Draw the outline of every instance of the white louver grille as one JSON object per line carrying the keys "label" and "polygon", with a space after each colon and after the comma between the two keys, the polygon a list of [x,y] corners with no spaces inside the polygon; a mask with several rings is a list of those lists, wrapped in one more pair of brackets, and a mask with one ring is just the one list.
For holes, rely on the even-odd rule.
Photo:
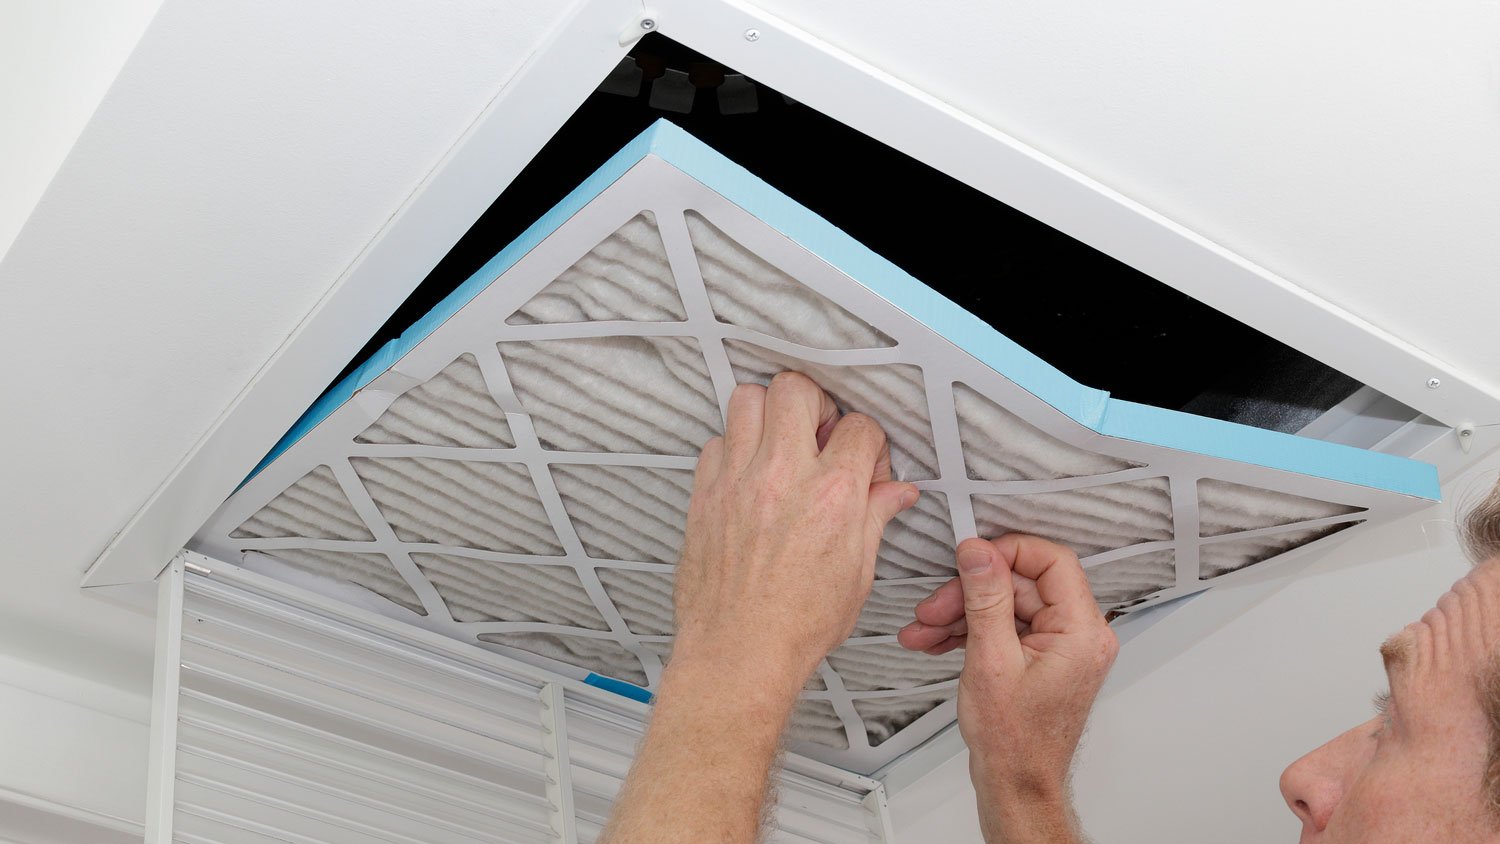
{"label": "white louver grille", "polygon": [[[595,841],[640,740],[643,705],[449,639],[425,633],[198,555],[185,555],[163,574],[148,842],[243,844],[254,842],[386,842],[390,844],[590,842]],[[888,842],[878,783],[798,757],[790,757],[779,781],[774,842]],[[183,574],[184,563],[212,574]]]}

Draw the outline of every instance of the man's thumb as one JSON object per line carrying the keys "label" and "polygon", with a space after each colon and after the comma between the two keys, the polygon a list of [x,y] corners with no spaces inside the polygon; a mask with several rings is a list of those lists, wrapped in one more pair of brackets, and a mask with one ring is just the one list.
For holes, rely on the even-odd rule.
{"label": "man's thumb", "polygon": [[881,481],[871,485],[868,500],[869,509],[882,531],[889,521],[916,502],[919,492],[913,484],[893,481]]}
{"label": "man's thumb", "polygon": [[990,542],[980,539],[971,539],[959,544],[957,559],[968,631],[968,648],[970,652],[993,652],[993,648],[1007,649],[1017,647],[1019,643],[1015,627],[1014,595],[1010,567]]}

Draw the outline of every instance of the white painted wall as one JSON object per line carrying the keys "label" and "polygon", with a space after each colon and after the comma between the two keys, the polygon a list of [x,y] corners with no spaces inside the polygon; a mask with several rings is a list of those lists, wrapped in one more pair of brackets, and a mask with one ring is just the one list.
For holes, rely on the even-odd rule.
{"label": "white painted wall", "polygon": [[[149,699],[108,682],[100,682],[45,664],[0,652],[0,766],[0,840],[8,836],[21,841],[47,841],[45,830],[82,832],[79,822],[87,822],[117,831],[138,830],[145,803],[144,761],[149,730]],[[91,834],[87,840],[115,840]]]}
{"label": "white painted wall", "polygon": [[159,0],[0,0],[0,256],[3,256],[159,6]]}
{"label": "white painted wall", "polygon": [[[1308,566],[1308,576],[1289,582],[1257,585],[1205,593],[1126,645],[1092,718],[1075,774],[1076,802],[1088,832],[1103,844],[1130,842],[1256,844],[1297,840],[1300,826],[1281,801],[1277,778],[1291,760],[1371,716],[1370,699],[1386,685],[1377,646],[1402,626],[1420,617],[1469,568],[1456,543],[1450,507],[1440,506],[1350,540]],[[892,802],[893,819],[904,841],[980,842],[973,794],[967,786],[966,754]],[[1500,473],[1499,451],[1445,487],[1449,500],[1486,491]]]}

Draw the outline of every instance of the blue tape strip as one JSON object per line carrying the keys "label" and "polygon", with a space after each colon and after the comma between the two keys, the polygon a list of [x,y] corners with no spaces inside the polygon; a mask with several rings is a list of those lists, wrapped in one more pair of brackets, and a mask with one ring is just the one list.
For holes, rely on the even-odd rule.
{"label": "blue tape strip", "polygon": [[594,673],[590,673],[583,682],[631,699],[650,704],[653,699],[653,694],[645,689],[630,683]]}
{"label": "blue tape strip", "polygon": [[252,476],[401,357],[642,158],[652,153],[756,216],[981,361],[1079,423],[1101,434],[1436,500],[1441,498],[1436,468],[1420,462],[1345,446],[1113,399],[1104,391],[1083,386],[867,247],[668,121],[659,120],[625,147],[430,312],[316,402],[257,467]]}

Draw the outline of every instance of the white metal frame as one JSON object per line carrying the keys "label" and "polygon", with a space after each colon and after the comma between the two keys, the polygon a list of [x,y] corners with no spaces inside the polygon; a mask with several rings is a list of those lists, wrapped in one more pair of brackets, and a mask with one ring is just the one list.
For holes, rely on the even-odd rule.
{"label": "white metal frame", "polygon": [[184,555],[178,555],[158,577],[157,590],[155,657],[153,675],[153,704],[148,752],[147,785],[148,801],[145,816],[145,842],[171,842],[175,801],[175,782],[178,715],[177,710],[180,682],[184,577]]}
{"label": "white metal frame", "polygon": [[543,684],[539,697],[542,719],[542,740],[546,760],[545,767],[547,797],[553,809],[552,828],[558,840],[564,844],[577,844],[576,818],[567,731],[567,721],[563,687],[553,680]]}
{"label": "white metal frame", "polygon": [[1500,424],[1500,397],[1484,389],[1475,378],[1253,263],[810,34],[736,0],[582,0],[451,149],[211,430],[109,545],[83,578],[86,587],[150,580],[334,375],[340,367],[512,179],[643,33],[652,27],[1159,279],[1346,373],[1451,427]]}
{"label": "white metal frame", "polygon": [[[529,740],[543,747],[543,769],[531,773],[545,778],[552,839],[563,844],[577,842],[574,771],[577,761],[570,751],[569,712],[582,713],[597,724],[641,725],[646,706],[568,678],[557,677],[514,660],[408,626],[203,555],[183,551],[159,578],[157,675],[150,754],[146,843],[163,844],[173,840],[178,803],[173,789],[182,774],[178,767],[179,675],[183,641],[213,645],[213,633],[183,631],[183,613],[210,615],[192,602],[195,594],[294,626],[336,638],[344,655],[363,655],[340,668],[395,676],[406,665],[511,694],[531,689],[537,709],[531,712],[515,711],[511,732],[528,719],[541,732]],[[838,840],[847,841],[853,829],[868,829],[869,841],[892,843],[892,836],[883,783],[789,753],[784,758],[778,791],[804,826],[797,841],[815,840],[818,828],[842,830]],[[411,741],[423,736],[399,725],[366,721],[367,728],[396,733]],[[309,702],[304,693],[261,685],[259,692]],[[294,773],[263,769],[259,772],[295,784],[300,781]],[[843,820],[819,817],[818,811],[837,806]],[[440,730],[447,716],[431,712]],[[342,716],[360,720],[362,713],[352,710]],[[427,788],[427,783],[411,783],[412,788]],[[296,675],[297,666],[281,666]],[[336,688],[338,678],[326,678]],[[310,642],[293,642],[304,649]]]}

